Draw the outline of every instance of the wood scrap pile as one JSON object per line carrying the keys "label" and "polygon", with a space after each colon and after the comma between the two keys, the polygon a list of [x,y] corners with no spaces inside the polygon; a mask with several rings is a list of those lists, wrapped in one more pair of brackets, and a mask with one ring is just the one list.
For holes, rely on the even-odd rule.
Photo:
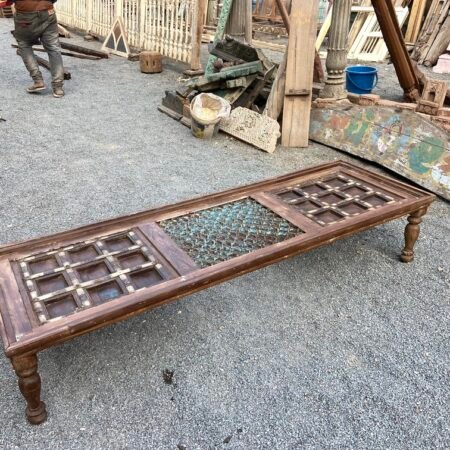
{"label": "wood scrap pile", "polygon": [[[194,77],[186,81],[183,87],[175,91],[167,91],[159,110],[165,113],[186,125],[190,125],[190,103],[198,93],[212,93],[228,101],[242,120],[243,113],[250,117],[256,117],[262,113],[270,93],[277,66],[264,55],[262,51],[227,36],[211,45],[210,53],[217,58],[214,63],[214,71],[210,74]],[[265,151],[273,151],[275,147],[269,149],[265,147]],[[274,120],[275,128],[279,128],[278,123]],[[258,122],[253,119],[253,125]],[[231,129],[230,123],[227,129]],[[243,112],[242,109],[248,110]]]}
{"label": "wood scrap pile", "polygon": [[[319,84],[313,85],[313,68],[316,78],[322,79],[323,75],[322,68],[314,65],[314,44],[316,25],[314,20],[309,20],[310,27],[296,27],[297,31],[304,34],[299,42],[309,42],[303,45],[302,52],[293,45],[290,59],[293,67],[288,67],[287,54],[279,67],[268,59],[261,50],[227,36],[210,44],[210,54],[215,58],[213,71],[187,80],[182,87],[175,91],[167,91],[159,110],[186,125],[190,125],[190,105],[195,96],[200,93],[212,93],[226,100],[231,104],[232,110],[230,120],[221,122],[221,130],[237,138],[245,141],[265,151],[274,152],[280,132],[280,126],[278,122],[284,107],[285,111],[283,119],[284,135],[282,143],[287,146],[308,146],[308,127],[312,96],[314,86],[316,95],[320,88]],[[316,5],[316,0],[309,2],[312,6],[299,20],[314,16],[313,9]],[[304,111],[305,117],[301,117],[300,111]]]}

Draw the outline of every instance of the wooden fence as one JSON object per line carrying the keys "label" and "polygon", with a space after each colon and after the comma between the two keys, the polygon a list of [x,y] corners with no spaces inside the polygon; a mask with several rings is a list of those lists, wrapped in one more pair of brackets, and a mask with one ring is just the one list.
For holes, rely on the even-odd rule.
{"label": "wooden fence", "polygon": [[124,22],[129,45],[137,49],[158,51],[163,55],[190,64],[192,70],[198,70],[200,66],[201,31],[196,28],[203,26],[203,20],[198,20],[199,4],[205,0],[59,0],[56,5],[59,22],[63,25],[80,29],[103,38],[107,36],[116,16],[121,16]]}

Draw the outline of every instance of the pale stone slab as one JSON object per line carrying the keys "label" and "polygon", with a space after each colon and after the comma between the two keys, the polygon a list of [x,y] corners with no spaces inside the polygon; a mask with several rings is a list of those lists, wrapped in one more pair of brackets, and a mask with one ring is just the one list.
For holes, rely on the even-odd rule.
{"label": "pale stone slab", "polygon": [[232,136],[250,144],[260,149],[270,153],[274,152],[277,144],[277,140],[281,136],[279,123],[275,120],[265,115],[260,114],[247,108],[239,107],[231,111],[229,119],[223,119],[220,123],[220,130]]}

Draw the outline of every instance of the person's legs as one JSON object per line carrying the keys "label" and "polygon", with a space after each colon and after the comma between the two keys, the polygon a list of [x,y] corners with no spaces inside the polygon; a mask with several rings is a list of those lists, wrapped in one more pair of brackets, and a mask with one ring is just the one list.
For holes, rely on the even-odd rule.
{"label": "person's legs", "polygon": [[17,12],[14,19],[15,25],[15,30],[14,34],[18,44],[19,49],[19,53],[28,71],[34,82],[33,86],[27,89],[30,92],[34,92],[45,89],[45,87],[42,74],[37,63],[32,47],[37,41],[36,31],[39,19],[35,13],[23,13]]}
{"label": "person's legs", "polygon": [[40,40],[48,54],[52,78],[52,83],[53,91],[55,96],[61,96],[65,94],[62,90],[64,79],[64,73],[63,62],[61,54],[61,49],[59,39],[59,35],[56,15],[54,11],[50,11],[44,23],[44,29],[40,36]]}

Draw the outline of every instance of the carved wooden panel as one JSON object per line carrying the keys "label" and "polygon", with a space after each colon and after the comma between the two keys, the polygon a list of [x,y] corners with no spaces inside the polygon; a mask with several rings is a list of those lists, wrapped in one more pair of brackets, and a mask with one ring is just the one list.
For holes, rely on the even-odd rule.
{"label": "carved wooden panel", "polygon": [[171,278],[170,274],[140,237],[135,230],[110,235],[27,257],[17,261],[20,268],[21,277],[31,298],[33,309],[41,323],[66,316],[80,310],[101,304],[137,290],[155,285],[164,280]]}
{"label": "carved wooden panel", "polygon": [[347,175],[341,171],[324,179],[320,179],[297,185],[273,192],[278,197],[312,220],[323,226],[330,225],[348,218],[360,215],[391,204],[402,198],[392,193],[383,190],[380,186],[376,186],[352,176]]}

